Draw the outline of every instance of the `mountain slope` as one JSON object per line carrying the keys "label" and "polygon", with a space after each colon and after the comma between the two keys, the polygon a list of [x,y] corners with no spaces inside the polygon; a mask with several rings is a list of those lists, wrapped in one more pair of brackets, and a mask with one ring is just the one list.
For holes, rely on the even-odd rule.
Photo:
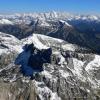
{"label": "mountain slope", "polygon": [[99,54],[100,52],[100,17],[99,15],[75,15],[64,12],[58,12],[52,11],[54,12],[42,13],[37,13],[23,14],[5,15],[0,15],[0,32],[1,32],[13,35],[19,39],[22,39],[27,37],[28,36],[32,35],[33,33],[42,34],[56,38],[62,39],[69,42],[73,44],[73,43],[81,46],[86,47],[90,49],[94,52]]}
{"label": "mountain slope", "polygon": [[[100,98],[100,80],[99,76],[100,70],[100,56],[92,53],[92,52],[85,48],[80,47],[74,44],[71,44],[62,40],[53,38],[47,36],[36,34],[34,34],[24,39],[20,40],[11,35],[6,34],[4,33],[0,33],[0,51],[2,51],[0,54],[0,87],[0,98],[2,98],[2,100],[7,100],[8,97],[11,100],[61,100],[65,100],[70,99],[72,100],[81,98],[87,100],[99,100]],[[43,65],[42,66],[37,66],[40,65],[41,64],[41,60]],[[42,70],[39,69],[42,68]],[[3,52],[6,51],[8,52]],[[31,78],[32,80],[29,79]]]}

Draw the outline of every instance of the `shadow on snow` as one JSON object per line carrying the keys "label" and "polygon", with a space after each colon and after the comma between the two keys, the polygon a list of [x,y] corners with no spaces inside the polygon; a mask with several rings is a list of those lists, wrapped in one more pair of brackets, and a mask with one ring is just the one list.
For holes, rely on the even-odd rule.
{"label": "shadow on snow", "polygon": [[23,48],[23,52],[19,54],[15,61],[16,66],[17,65],[21,65],[21,71],[23,74],[23,75],[27,76],[31,76],[31,79],[33,77],[33,73],[38,72],[44,71],[43,70],[43,64],[46,63],[50,63],[51,62],[51,58],[52,50],[51,48],[45,49],[40,50],[35,47],[34,46],[33,42],[32,44],[26,44]]}

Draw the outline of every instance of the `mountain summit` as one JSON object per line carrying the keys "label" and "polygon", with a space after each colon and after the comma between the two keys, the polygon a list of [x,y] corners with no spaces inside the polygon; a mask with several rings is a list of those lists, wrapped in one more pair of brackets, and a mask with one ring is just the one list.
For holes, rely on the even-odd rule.
{"label": "mountain summit", "polygon": [[0,100],[99,100],[100,98],[100,41],[100,16],[88,15],[74,15],[67,13],[56,12],[52,11],[54,12],[44,13],[23,14],[7,15],[9,16],[4,15],[0,15]]}
{"label": "mountain summit", "polygon": [[19,40],[13,36],[4,33],[0,33],[0,84],[1,88],[0,89],[0,98],[3,100],[8,100],[5,98],[9,98],[11,100],[28,100],[26,99],[33,100],[63,100],[72,99],[70,100],[78,99],[83,98],[81,99],[92,100],[98,100],[100,97],[99,93],[100,81],[99,74],[100,60],[100,56],[92,53],[92,52],[87,49],[74,44],[69,43],[62,40],[42,35],[36,34],[34,34],[26,38]]}

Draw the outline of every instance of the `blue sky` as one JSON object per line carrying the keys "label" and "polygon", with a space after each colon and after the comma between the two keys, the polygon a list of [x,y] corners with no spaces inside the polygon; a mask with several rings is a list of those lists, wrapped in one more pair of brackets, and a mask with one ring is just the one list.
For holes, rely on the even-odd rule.
{"label": "blue sky", "polygon": [[28,12],[46,12],[54,10],[57,11],[65,11],[73,13],[97,13],[97,14],[100,13],[100,0],[0,0],[0,13],[12,13],[21,12],[19,13]]}

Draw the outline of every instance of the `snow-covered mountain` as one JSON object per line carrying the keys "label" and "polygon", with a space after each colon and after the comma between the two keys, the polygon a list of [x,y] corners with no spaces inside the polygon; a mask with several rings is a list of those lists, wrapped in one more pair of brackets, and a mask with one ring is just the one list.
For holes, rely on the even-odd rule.
{"label": "snow-covered mountain", "polygon": [[19,23],[23,22],[27,23],[32,20],[34,19],[35,21],[37,19],[45,21],[54,20],[62,20],[60,19],[65,20],[80,20],[95,21],[100,21],[100,16],[98,15],[86,15],[72,14],[65,12],[59,12],[51,11],[53,12],[41,13],[30,13],[20,14],[6,15],[0,15],[0,18],[3,19],[9,19],[17,23]]}
{"label": "snow-covered mountain", "polygon": [[59,12],[51,11],[53,12],[43,13],[17,14],[9,15],[0,15],[0,100],[99,100],[100,98],[100,15],[74,15],[69,13],[63,12]]}
{"label": "snow-covered mountain", "polygon": [[0,35],[0,99],[3,100],[15,100],[76,100],[80,99],[89,100],[99,100],[100,98],[100,67],[100,55],[95,54],[91,52],[91,50],[81,47],[75,44],[72,44],[63,40],[54,38],[48,36],[36,34],[30,35],[30,36],[20,40],[15,37],[11,35],[7,34],[1,32]]}
{"label": "snow-covered mountain", "polygon": [[86,47],[92,50],[93,52],[100,53],[100,19],[100,15],[86,15],[72,14],[64,12],[59,12],[51,11],[53,12],[43,13],[34,13],[22,14],[4,15],[0,15],[0,32],[1,32],[5,33],[10,34],[20,39],[25,38],[28,36],[32,35],[32,33],[42,34],[45,35],[60,39],[67,41],[73,44],[73,43],[78,45]]}

